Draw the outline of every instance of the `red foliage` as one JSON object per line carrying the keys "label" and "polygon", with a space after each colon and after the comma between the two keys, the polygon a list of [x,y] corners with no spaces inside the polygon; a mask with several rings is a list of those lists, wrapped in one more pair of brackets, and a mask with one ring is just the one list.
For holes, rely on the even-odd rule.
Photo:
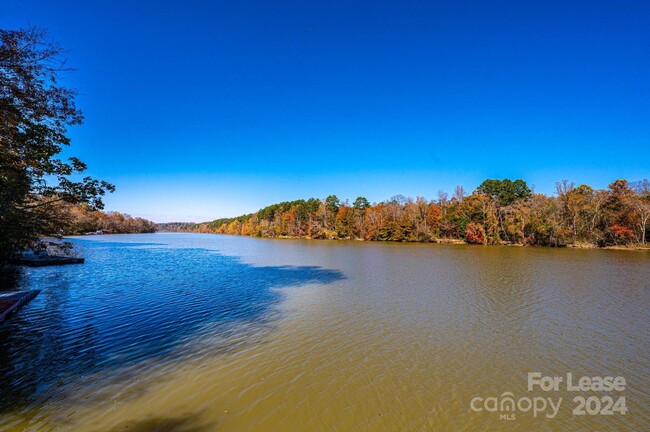
{"label": "red foliage", "polygon": [[472,222],[467,224],[465,233],[466,235],[466,242],[470,244],[486,244],[486,236],[485,231],[482,225]]}
{"label": "red foliage", "polygon": [[634,239],[634,232],[630,229],[624,226],[618,225],[613,225],[609,227],[609,228],[613,236],[616,240],[624,241],[625,242],[630,241]]}

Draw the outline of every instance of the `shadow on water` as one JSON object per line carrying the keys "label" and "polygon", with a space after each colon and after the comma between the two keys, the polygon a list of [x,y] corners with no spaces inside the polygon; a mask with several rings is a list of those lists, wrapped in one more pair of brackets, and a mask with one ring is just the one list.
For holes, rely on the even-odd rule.
{"label": "shadow on water", "polygon": [[188,417],[150,418],[140,421],[126,422],[121,424],[110,430],[110,432],[186,432],[201,432],[214,431],[214,424],[208,426],[200,423],[192,416],[186,416]]}
{"label": "shadow on water", "polygon": [[[79,385],[88,375],[140,364],[152,364],[191,357],[197,348],[194,340],[207,338],[210,353],[226,353],[242,345],[240,341],[258,337],[270,328],[280,312],[277,306],[283,297],[279,288],[309,284],[327,284],[346,278],[340,271],[311,266],[256,267],[242,262],[236,257],[224,256],[210,250],[190,248],[134,248],[137,244],[84,244],[84,254],[87,260],[85,265],[29,269],[17,286],[24,289],[41,288],[41,294],[30,304],[0,327],[0,414],[55,396],[71,385]],[[142,424],[138,430],[151,430]]]}
{"label": "shadow on water", "polygon": [[15,290],[20,284],[21,280],[23,276],[23,272],[21,267],[6,265],[8,266],[0,266],[0,291],[8,291]]}

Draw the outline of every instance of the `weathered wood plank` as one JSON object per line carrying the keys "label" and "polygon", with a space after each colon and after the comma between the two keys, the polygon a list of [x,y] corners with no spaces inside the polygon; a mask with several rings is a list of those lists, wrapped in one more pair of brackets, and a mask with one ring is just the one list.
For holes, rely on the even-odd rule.
{"label": "weathered wood plank", "polygon": [[0,291],[0,322],[4,320],[9,314],[30,301],[41,291],[39,290],[33,290],[29,291],[12,291],[4,292]]}

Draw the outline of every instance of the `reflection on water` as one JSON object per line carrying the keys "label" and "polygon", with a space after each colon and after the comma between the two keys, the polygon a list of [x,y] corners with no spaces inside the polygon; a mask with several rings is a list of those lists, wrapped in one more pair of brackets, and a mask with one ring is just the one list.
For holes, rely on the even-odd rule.
{"label": "reflection on water", "polygon": [[[0,329],[0,380],[2,387],[0,410],[16,409],[55,391],[66,392],[65,386],[87,375],[160,357],[167,361],[197,355],[196,346],[192,339],[198,333],[220,334],[224,342],[210,347],[212,352],[225,352],[248,340],[242,335],[257,336],[273,321],[273,307],[280,299],[280,293],[275,288],[315,283],[328,283],[343,277],[340,272],[311,266],[255,267],[205,249],[163,248],[156,244],[106,243],[89,243],[83,248],[89,265],[31,270],[30,278],[24,282],[25,288],[38,287],[43,290],[26,313],[18,314]],[[236,336],[236,345],[231,336]]]}
{"label": "reflection on water", "polygon": [[[82,266],[27,269],[21,287],[42,289],[42,294],[0,328],[0,430],[50,430],[61,426],[77,430],[369,430],[644,430],[650,421],[648,356],[650,352],[649,306],[650,254],[633,252],[280,240],[276,241],[227,236],[160,235],[102,236],[77,241],[88,261]],[[625,416],[571,416],[571,394],[563,394],[565,407],[554,420],[519,414],[516,421],[503,421],[491,414],[469,412],[469,401],[476,395],[491,396],[508,391],[527,396],[526,372],[541,371],[548,375],[624,375],[628,383],[626,395],[630,412]]]}

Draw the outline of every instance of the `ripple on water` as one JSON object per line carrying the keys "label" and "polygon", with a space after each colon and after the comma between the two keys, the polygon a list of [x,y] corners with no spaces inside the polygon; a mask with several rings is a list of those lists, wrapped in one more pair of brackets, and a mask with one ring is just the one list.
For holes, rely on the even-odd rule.
{"label": "ripple on water", "polygon": [[[82,266],[28,270],[21,284],[42,289],[42,294],[0,329],[0,384],[2,388],[0,430],[68,428],[75,430],[146,430],[150,428],[185,430],[469,430],[511,430],[514,426],[526,430],[643,430],[648,424],[649,284],[649,254],[624,252],[302,241],[268,241],[235,236],[157,235],[101,237],[77,241],[88,261]],[[469,402],[475,395],[526,394],[526,373],[539,370],[547,374],[625,375],[631,412],[625,417],[573,418],[568,410],[555,420],[518,416],[516,425],[483,413],[469,413]]]}

